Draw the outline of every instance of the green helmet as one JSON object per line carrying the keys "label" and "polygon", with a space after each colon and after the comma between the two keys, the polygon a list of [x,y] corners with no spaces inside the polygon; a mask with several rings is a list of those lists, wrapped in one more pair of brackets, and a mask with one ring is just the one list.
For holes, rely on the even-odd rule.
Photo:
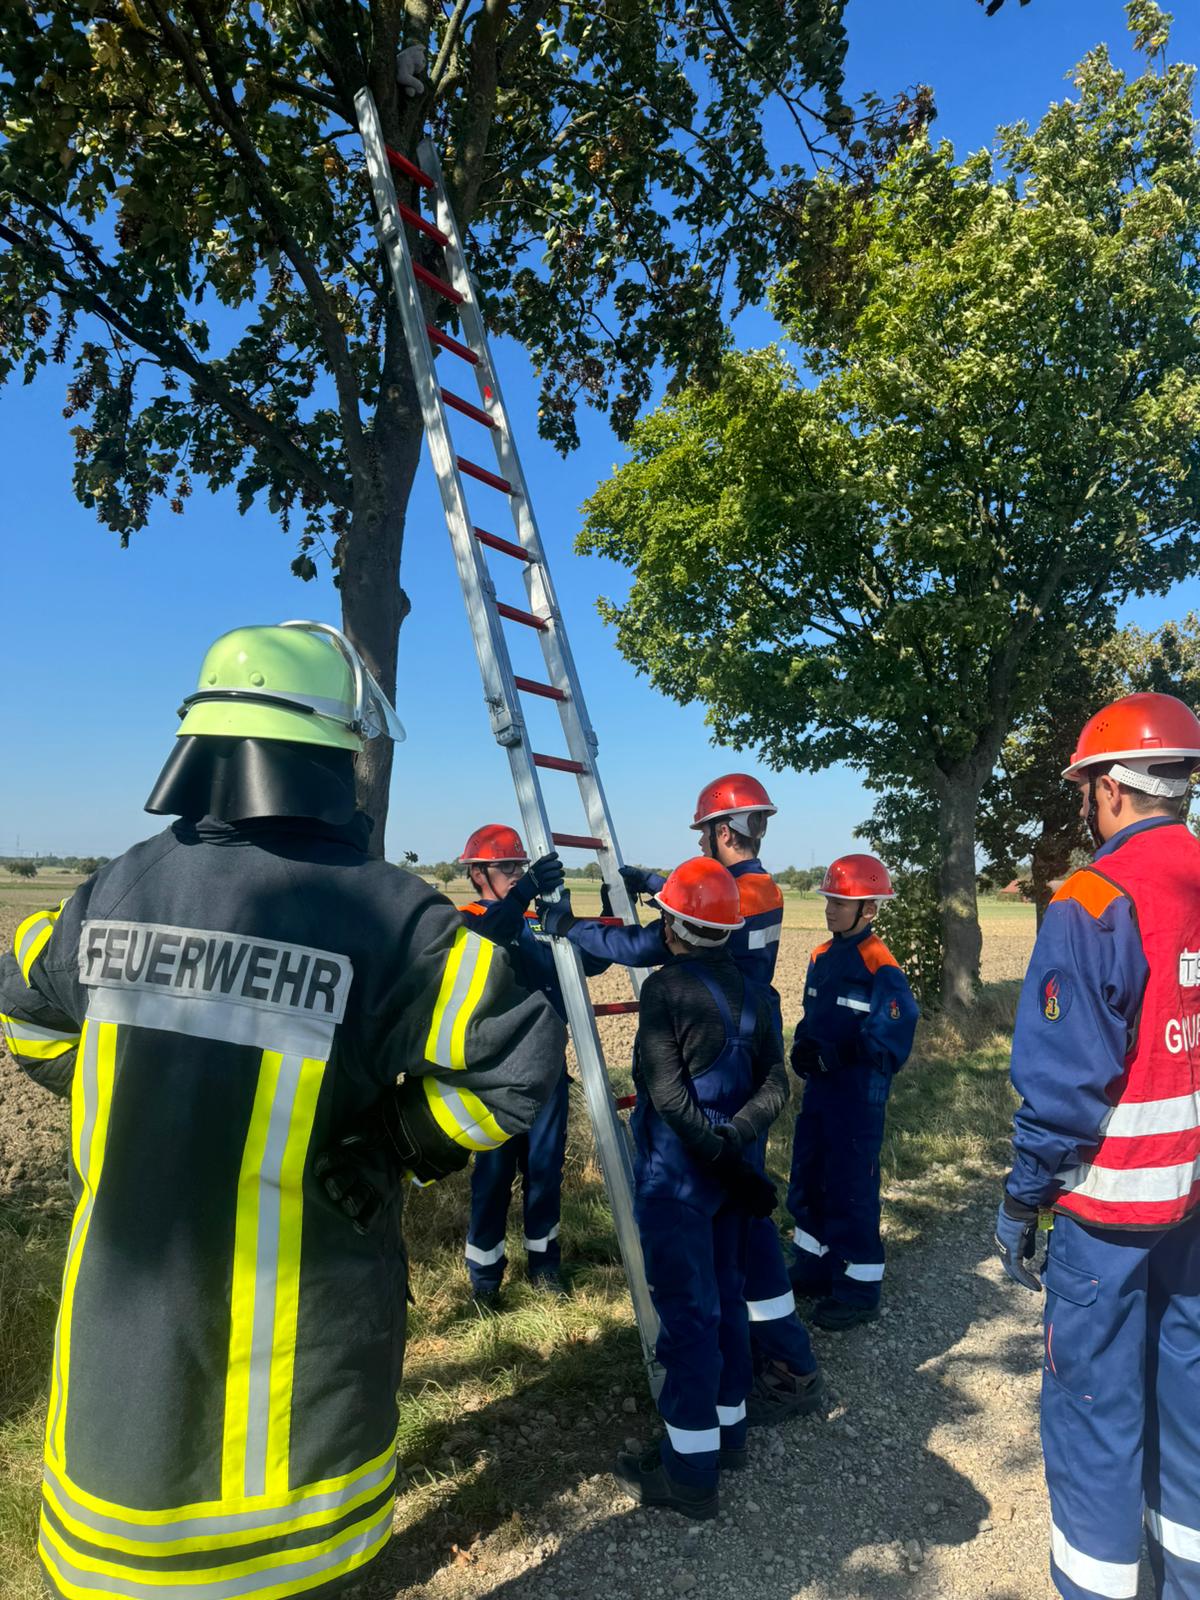
{"label": "green helmet", "polygon": [[315,621],[288,621],[275,626],[248,626],[224,634],[209,648],[202,665],[197,690],[183,701],[178,735],[270,739],[359,751],[367,739],[383,734],[398,742],[406,736],[391,704],[364,665],[359,654],[338,629]]}

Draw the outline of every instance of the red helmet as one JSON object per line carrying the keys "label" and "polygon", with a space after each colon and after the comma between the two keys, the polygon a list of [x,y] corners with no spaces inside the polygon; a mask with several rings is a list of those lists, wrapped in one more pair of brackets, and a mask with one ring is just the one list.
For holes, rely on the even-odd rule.
{"label": "red helmet", "polygon": [[850,900],[880,900],[895,897],[888,870],[877,858],[868,853],[846,855],[835,860],[827,869],[818,892],[830,898]]}
{"label": "red helmet", "polygon": [[1185,703],[1171,695],[1147,692],[1131,694],[1115,701],[1094,715],[1084,726],[1063,777],[1072,778],[1091,765],[1136,758],[1143,762],[1172,762],[1190,758],[1200,763],[1200,721]]}
{"label": "red helmet", "polygon": [[756,778],[748,774],[732,773],[719,778],[706,785],[701,791],[697,802],[692,828],[699,829],[707,822],[733,814],[760,811],[770,815],[777,811],[764,787]]}
{"label": "red helmet", "polygon": [[463,864],[506,862],[525,862],[529,860],[518,832],[509,826],[497,824],[487,824],[475,830],[468,839],[459,860]]}
{"label": "red helmet", "polygon": [[672,872],[654,899],[659,906],[688,922],[705,927],[730,931],[743,926],[737,882],[726,868],[712,858],[699,856],[683,863]]}

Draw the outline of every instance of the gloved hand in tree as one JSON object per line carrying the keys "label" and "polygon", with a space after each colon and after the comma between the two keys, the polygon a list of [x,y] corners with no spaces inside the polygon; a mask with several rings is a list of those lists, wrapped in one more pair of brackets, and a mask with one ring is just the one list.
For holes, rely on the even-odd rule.
{"label": "gloved hand in tree", "polygon": [[1032,1265],[1037,1252],[1038,1210],[1017,1201],[1006,1191],[998,1212],[995,1230],[995,1241],[1003,1267],[1008,1276],[1026,1289],[1037,1292],[1043,1287]]}
{"label": "gloved hand in tree", "polygon": [[526,908],[535,897],[542,898],[553,894],[562,887],[565,880],[565,872],[560,858],[554,850],[532,862],[508,893]]}
{"label": "gloved hand in tree", "polygon": [[390,1091],[349,1132],[317,1156],[313,1171],[333,1203],[349,1218],[358,1232],[365,1234],[374,1226],[398,1189],[410,1176],[423,1184],[439,1180],[469,1163],[470,1151],[451,1140],[438,1125],[430,1110],[420,1078],[410,1077]]}
{"label": "gloved hand in tree", "polygon": [[422,81],[426,74],[426,52],[422,45],[410,45],[400,50],[397,55],[396,70],[397,81],[409,99],[425,92],[426,84]]}
{"label": "gloved hand in tree", "polygon": [[742,1139],[730,1124],[714,1125],[713,1130],[721,1139],[722,1145],[710,1164],[734,1204],[753,1216],[764,1218],[770,1216],[776,1206],[777,1194],[775,1185],[744,1158]]}
{"label": "gloved hand in tree", "polygon": [[578,920],[573,913],[569,891],[563,890],[556,902],[539,902],[539,916],[543,932],[552,936],[565,936]]}
{"label": "gloved hand in tree", "polygon": [[620,866],[619,872],[630,895],[635,897],[640,894],[652,894],[662,887],[664,881],[659,874],[631,865]]}

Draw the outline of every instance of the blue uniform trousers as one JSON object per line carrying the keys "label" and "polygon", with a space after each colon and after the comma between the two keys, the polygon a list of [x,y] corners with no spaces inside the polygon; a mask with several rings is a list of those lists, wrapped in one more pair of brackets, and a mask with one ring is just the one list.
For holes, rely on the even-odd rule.
{"label": "blue uniform trousers", "polygon": [[497,1149],[475,1156],[471,1178],[471,1215],[465,1254],[472,1285],[479,1292],[493,1292],[500,1286],[506,1266],[505,1235],[513,1181],[519,1170],[522,1177],[525,1245],[530,1279],[536,1283],[539,1275],[556,1272],[561,1258],[558,1237],[561,1208],[561,1187],[568,1118],[568,1081],[564,1071],[552,1096],[540,1110],[528,1134],[515,1136]]}
{"label": "blue uniform trousers", "polygon": [[796,1119],[788,1207],[795,1224],[796,1262],[792,1280],[809,1291],[855,1305],[872,1306],[879,1304],[885,1255],[880,1232],[880,1157],[891,1072],[863,1063],[807,1078],[801,1109]]}
{"label": "blue uniform trousers", "polygon": [[1051,1505],[1051,1571],[1059,1593],[1069,1600],[1130,1600],[1137,1594],[1139,1554],[1144,1516],[1156,1593],[1163,1600],[1200,1600],[1200,1211],[1171,1230],[1100,1230],[1056,1214],[1045,1275],[1045,1353],[1041,1418],[1045,1470]]}
{"label": "blue uniform trousers", "polygon": [[635,1208],[652,1299],[661,1324],[655,1352],[667,1375],[657,1403],[666,1428],[661,1456],[672,1478],[702,1487],[717,1486],[720,1447],[743,1447],[746,1434],[746,1398],[753,1380],[745,1296],[746,1245],[749,1221],[746,1212],[724,1205],[713,1214],[707,1207],[657,1194],[638,1195]]}
{"label": "blue uniform trousers", "polygon": [[756,1368],[768,1361],[780,1362],[797,1374],[808,1374],[816,1370],[817,1363],[807,1331],[797,1314],[793,1289],[789,1279],[780,1238],[772,1218],[750,1218],[746,1262],[745,1293],[750,1326],[751,1347]]}

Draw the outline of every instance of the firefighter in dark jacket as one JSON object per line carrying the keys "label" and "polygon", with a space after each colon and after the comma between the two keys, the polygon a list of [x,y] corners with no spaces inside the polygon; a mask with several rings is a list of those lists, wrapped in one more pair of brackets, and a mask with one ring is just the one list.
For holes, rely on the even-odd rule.
{"label": "firefighter in dark jacket", "polygon": [[237,629],[212,646],[147,809],[179,819],[101,869],[58,908],[26,918],[0,968],[0,1017],[9,1051],[37,1082],[72,1099],[70,1174],[75,1201],[53,1357],[39,1549],[48,1588],[66,1600],[218,1600],[332,1594],[360,1575],[390,1538],[395,1478],[396,1393],[404,1348],[406,1267],[399,1215],[407,1179],[435,1180],[529,1128],[556,1082],[564,1029],[546,1000],[518,988],[505,951],[464,928],[461,914],[417,878],[367,854],[369,825],[354,811],[354,756],[374,733],[403,736],[390,705],[338,630],[309,622]]}
{"label": "firefighter in dark jacket", "polygon": [[745,1287],[751,1219],[771,1215],[776,1191],[763,1172],[764,1135],[787,1101],[787,1078],[770,992],[744,976],[726,949],[730,934],[742,925],[737,883],[724,867],[705,856],[677,867],[657,894],[668,961],[643,984],[634,1069],[635,1208],[651,1294],[661,1324],[655,1352],[666,1373],[658,1404],[666,1429],[661,1445],[618,1456],[617,1474],[644,1506],[674,1509],[696,1519],[717,1515],[719,1470],[742,1467],[746,1459],[746,1401],[754,1378]]}
{"label": "firefighter in dark jacket", "polygon": [[[529,1131],[476,1159],[471,1173],[471,1215],[465,1251],[467,1268],[476,1298],[485,1306],[497,1305],[506,1264],[505,1235],[513,1182],[519,1170],[522,1179],[524,1239],[529,1278],[534,1287],[561,1294],[559,1235],[562,1181],[568,1121],[568,1081],[564,1054],[555,1087]],[[508,949],[518,981],[530,990],[542,991],[565,1022],[565,1006],[549,941],[541,934],[537,914],[529,909],[534,897],[551,895],[562,888],[565,874],[559,856],[553,851],[531,864],[518,832],[507,825],[487,824],[473,831],[460,857],[479,898],[460,908],[471,917],[474,930]],[[589,976],[605,970],[608,964],[584,956],[584,970]]]}

